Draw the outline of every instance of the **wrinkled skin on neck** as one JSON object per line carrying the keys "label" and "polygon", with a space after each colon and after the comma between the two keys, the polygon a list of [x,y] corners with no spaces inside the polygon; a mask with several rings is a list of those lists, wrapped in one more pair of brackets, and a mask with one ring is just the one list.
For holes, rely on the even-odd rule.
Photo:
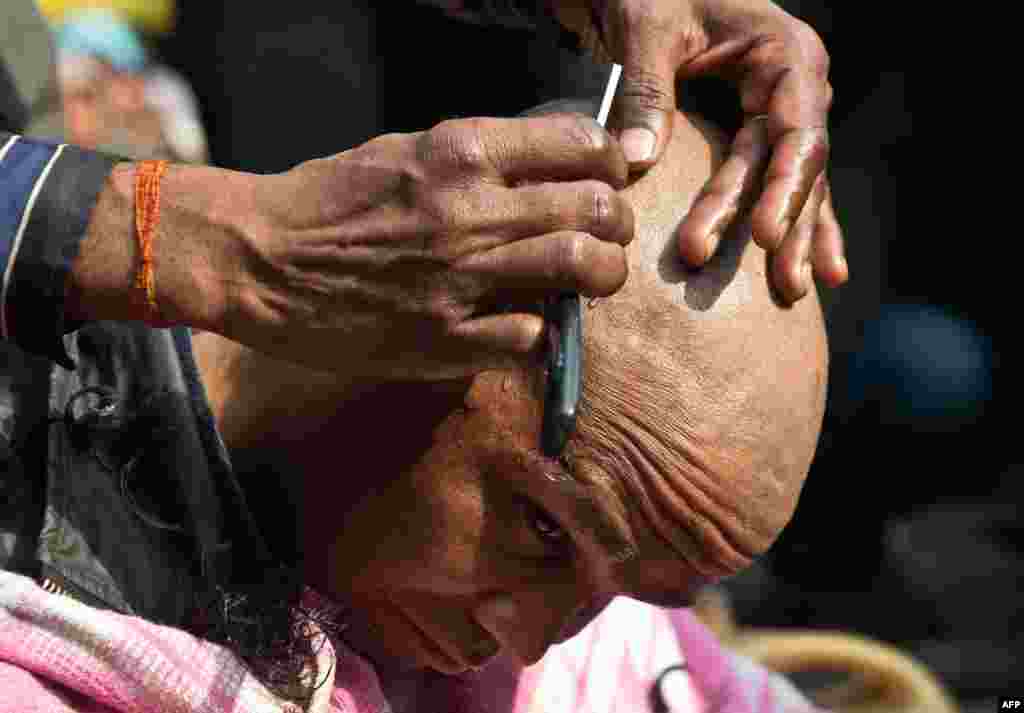
{"label": "wrinkled skin on neck", "polygon": [[[468,382],[333,388],[327,378],[250,356],[243,370],[196,351],[222,379],[208,389],[222,396],[252,392],[250,403],[217,410],[222,429],[286,458],[303,507],[299,537],[309,583],[357,608],[364,629],[352,633],[373,656],[452,673],[480,664],[500,646],[527,664],[538,659],[550,645],[578,631],[616,594],[679,607],[703,582],[737,572],[768,547],[792,514],[813,454],[821,423],[826,379],[826,346],[819,305],[813,295],[791,308],[780,308],[769,291],[764,253],[739,233],[707,269],[691,273],[676,263],[674,230],[723,155],[721,138],[681,116],[664,160],[626,191],[636,210],[638,235],[629,247],[631,276],[621,292],[585,310],[584,396],[577,429],[561,464],[538,456],[543,378],[541,363],[525,370],[484,372]],[[602,513],[620,538],[591,530],[592,513]],[[260,383],[275,384],[273,408],[258,397]],[[227,375],[244,373],[248,390],[226,388]]]}

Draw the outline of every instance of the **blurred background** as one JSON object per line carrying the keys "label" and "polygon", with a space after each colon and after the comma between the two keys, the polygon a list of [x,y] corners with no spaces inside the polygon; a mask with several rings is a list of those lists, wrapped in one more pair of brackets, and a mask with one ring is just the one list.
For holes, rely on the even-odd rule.
{"label": "blurred background", "polygon": [[[741,625],[849,630],[895,644],[927,664],[956,695],[968,712],[992,710],[991,698],[1024,686],[1024,538],[1020,468],[1007,442],[1008,405],[998,377],[1005,310],[985,269],[962,270],[941,238],[943,209],[917,200],[918,153],[912,150],[914,108],[919,105],[922,76],[910,79],[908,39],[916,32],[912,12],[895,3],[881,11],[870,4],[785,0],[781,4],[820,32],[832,56],[833,107],[831,176],[837,211],[845,231],[852,279],[845,288],[823,292],[832,350],[829,406],[821,445],[795,518],[768,556],[725,587]],[[382,133],[426,129],[446,117],[513,114],[552,98],[601,95],[608,70],[557,46],[556,37],[461,24],[416,3],[214,0],[40,0],[60,46],[63,100],[72,140],[130,155],[161,155],[255,172],[282,171],[303,160],[342,151]],[[740,119],[733,89],[710,79],[685,86],[685,105],[731,128]],[[968,233],[966,255],[980,255]]]}

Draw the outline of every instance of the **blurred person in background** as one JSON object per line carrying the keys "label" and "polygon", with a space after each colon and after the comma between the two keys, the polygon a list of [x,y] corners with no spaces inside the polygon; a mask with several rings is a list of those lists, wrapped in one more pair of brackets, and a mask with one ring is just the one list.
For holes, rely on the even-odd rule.
{"label": "blurred person in background", "polygon": [[57,53],[58,88],[65,120],[66,137],[71,143],[131,158],[162,158],[191,163],[206,163],[207,143],[194,93],[181,75],[154,59],[150,39],[173,30],[174,6],[170,0],[148,4],[130,2],[75,0],[42,0],[39,5],[53,28]]}

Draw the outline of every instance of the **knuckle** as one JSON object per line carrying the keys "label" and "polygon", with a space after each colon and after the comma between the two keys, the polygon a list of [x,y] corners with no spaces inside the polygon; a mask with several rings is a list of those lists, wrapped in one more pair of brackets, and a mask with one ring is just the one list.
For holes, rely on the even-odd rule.
{"label": "knuckle", "polygon": [[634,36],[634,33],[640,33],[666,35],[672,32],[676,24],[676,16],[674,12],[665,8],[666,3],[648,2],[635,2],[626,4],[622,9],[622,21],[626,36]]}
{"label": "knuckle", "polygon": [[574,146],[579,147],[586,151],[598,153],[606,151],[611,146],[611,140],[604,128],[594,119],[582,114],[569,114],[562,120],[569,142]]}
{"label": "knuckle", "polygon": [[436,165],[457,173],[475,173],[486,167],[489,163],[488,151],[482,135],[482,128],[477,120],[447,120],[439,124],[426,133],[422,144],[420,158],[430,165]]}
{"label": "knuckle", "polygon": [[550,277],[559,283],[566,285],[574,285],[580,282],[585,270],[588,238],[582,233],[570,233],[563,236],[555,243],[553,259],[550,261],[551,271]]}
{"label": "knuckle", "polygon": [[609,225],[615,222],[619,213],[617,195],[611,187],[606,184],[597,181],[589,182],[584,191],[584,201],[587,207],[589,223],[594,226],[600,226]]}
{"label": "knuckle", "polygon": [[820,35],[808,24],[799,20],[795,20],[791,30],[797,46],[814,75],[823,78],[827,76],[830,68],[830,56]]}
{"label": "knuckle", "polygon": [[447,156],[450,165],[458,170],[468,172],[475,172],[485,168],[489,163],[487,150],[485,145],[475,133],[462,133],[455,136],[448,146]]}
{"label": "knuckle", "polygon": [[435,162],[443,152],[449,142],[449,137],[455,131],[450,122],[441,122],[430,129],[421,133],[416,143],[416,156],[422,162],[429,165]]}
{"label": "knuckle", "polygon": [[668,91],[663,87],[660,77],[654,73],[643,69],[634,69],[630,74],[629,78],[624,80],[620,94],[621,98],[629,101],[632,105],[647,109],[662,109],[669,101]]}

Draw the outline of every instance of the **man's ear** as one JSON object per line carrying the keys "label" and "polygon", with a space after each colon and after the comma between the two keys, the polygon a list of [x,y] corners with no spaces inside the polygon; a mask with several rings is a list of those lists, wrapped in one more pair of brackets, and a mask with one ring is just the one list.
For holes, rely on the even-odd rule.
{"label": "man's ear", "polygon": [[577,113],[584,114],[592,118],[596,117],[600,107],[600,98],[567,98],[550,101],[522,112],[519,116],[523,117],[538,116],[563,113]]}

